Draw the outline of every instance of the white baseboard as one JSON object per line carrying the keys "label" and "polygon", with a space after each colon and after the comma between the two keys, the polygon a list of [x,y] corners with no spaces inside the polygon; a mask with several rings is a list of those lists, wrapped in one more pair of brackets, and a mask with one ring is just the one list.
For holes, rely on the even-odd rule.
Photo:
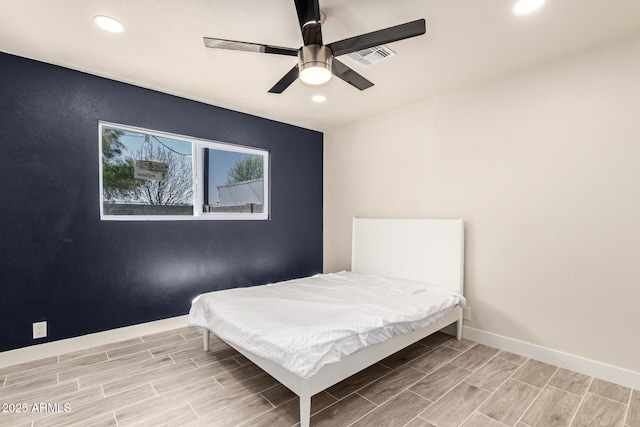
{"label": "white baseboard", "polygon": [[150,334],[156,333],[187,326],[188,315],[185,315],[166,319],[114,329],[102,332],[56,341],[31,346],[10,351],[0,352],[0,368],[19,364],[49,357],[81,350],[105,344],[112,343]]}
{"label": "white baseboard", "polygon": [[640,372],[637,372],[596,361],[529,343],[465,326],[463,330],[463,337],[470,340],[496,348],[540,361],[546,363],[624,386],[640,390]]}

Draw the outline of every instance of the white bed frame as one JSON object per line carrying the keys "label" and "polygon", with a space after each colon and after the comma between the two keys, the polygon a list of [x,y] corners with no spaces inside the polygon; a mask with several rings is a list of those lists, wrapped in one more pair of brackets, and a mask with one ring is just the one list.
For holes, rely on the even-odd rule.
{"label": "white bed frame", "polygon": [[[352,237],[352,272],[381,275],[423,281],[462,293],[463,289],[464,226],[463,219],[448,220],[397,219],[354,219]],[[312,396],[402,349],[447,326],[457,322],[457,339],[462,337],[463,309],[456,307],[437,322],[425,328],[406,334],[396,336],[382,343],[362,349],[342,359],[337,363],[326,365],[310,378],[304,379],[274,363],[237,346],[227,343],[299,396],[300,400],[300,427],[309,427]],[[203,334],[204,351],[209,350],[209,333],[205,330]]]}

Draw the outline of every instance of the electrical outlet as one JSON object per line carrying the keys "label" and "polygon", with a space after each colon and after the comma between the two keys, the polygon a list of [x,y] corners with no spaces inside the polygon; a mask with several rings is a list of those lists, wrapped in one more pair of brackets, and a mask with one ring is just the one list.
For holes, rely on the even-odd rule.
{"label": "electrical outlet", "polygon": [[468,306],[464,308],[463,313],[463,319],[466,320],[470,321],[471,319],[471,307],[468,307]]}
{"label": "electrical outlet", "polygon": [[37,322],[33,323],[33,339],[37,339],[46,337],[47,335],[47,324],[46,320],[41,322]]}

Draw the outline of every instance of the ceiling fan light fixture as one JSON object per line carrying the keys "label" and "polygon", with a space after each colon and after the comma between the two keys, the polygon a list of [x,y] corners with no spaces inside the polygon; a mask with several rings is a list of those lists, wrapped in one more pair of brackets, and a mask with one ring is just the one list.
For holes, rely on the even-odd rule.
{"label": "ceiling fan light fixture", "polygon": [[329,81],[332,76],[332,52],[328,47],[319,45],[308,45],[301,48],[299,52],[299,78],[304,83],[315,86],[323,84]]}
{"label": "ceiling fan light fixture", "polygon": [[322,66],[310,66],[307,64],[300,72],[300,79],[305,83],[309,85],[315,86],[323,84],[327,82],[331,79],[332,75],[331,70]]}

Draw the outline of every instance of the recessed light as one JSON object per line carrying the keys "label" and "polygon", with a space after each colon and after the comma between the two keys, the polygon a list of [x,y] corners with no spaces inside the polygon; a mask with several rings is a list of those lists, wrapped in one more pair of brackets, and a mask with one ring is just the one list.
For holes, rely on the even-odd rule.
{"label": "recessed light", "polygon": [[125,28],[120,22],[113,18],[106,16],[99,15],[93,17],[93,21],[101,28],[105,30],[110,32],[117,33],[123,32]]}
{"label": "recessed light", "polygon": [[323,95],[314,95],[312,98],[313,101],[318,103],[325,102],[327,98]]}
{"label": "recessed light", "polygon": [[543,5],[545,0],[519,0],[512,8],[513,13],[520,15],[525,14],[531,13],[539,8]]}

